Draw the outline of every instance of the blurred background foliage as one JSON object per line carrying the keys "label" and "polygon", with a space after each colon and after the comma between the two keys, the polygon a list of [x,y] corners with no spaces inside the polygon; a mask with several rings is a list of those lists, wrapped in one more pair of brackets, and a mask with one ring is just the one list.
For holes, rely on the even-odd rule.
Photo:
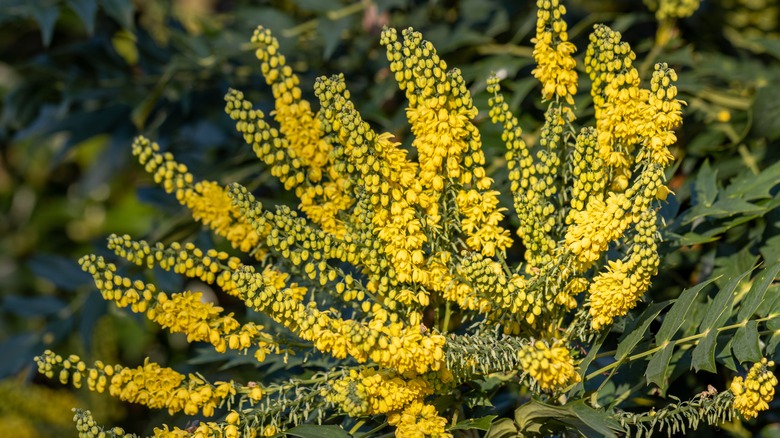
{"label": "blurred background foliage", "polygon": [[[103,424],[117,423],[137,433],[150,433],[149,425],[175,422],[167,414],[121,405],[105,396],[69,392],[34,377],[31,358],[46,348],[80,353],[85,358],[136,365],[147,356],[186,371],[197,365],[199,370],[257,379],[257,369],[241,357],[215,355],[212,350],[189,346],[183,338],[167,335],[145,321],[107,306],[75,260],[87,252],[104,253],[105,236],[111,232],[170,243],[172,240],[195,239],[201,247],[220,246],[133,163],[129,148],[133,137],[142,133],[156,140],[203,179],[244,182],[273,203],[294,203],[234,132],[230,119],[224,115],[222,97],[230,86],[241,89],[267,114],[274,107],[247,39],[259,23],[273,30],[308,91],[317,76],[343,72],[354,99],[364,118],[409,145],[403,102],[377,39],[382,26],[413,27],[431,40],[450,66],[462,69],[479,108],[486,109],[485,81],[491,71],[505,79],[503,86],[514,111],[519,114],[529,143],[534,143],[543,110],[534,81],[530,40],[535,22],[534,1],[448,0],[5,0],[0,7],[0,436],[72,436],[70,406],[88,407]],[[601,21],[624,33],[624,39],[632,43],[646,80],[654,61],[667,61],[679,72],[680,98],[686,100],[685,122],[678,134],[677,165],[668,176],[675,193],[663,209],[667,256],[650,294],[655,301],[676,297],[681,289],[715,273],[740,273],[764,260],[765,263],[780,262],[780,3],[778,0],[704,0],[695,15],[678,21],[658,20],[641,0],[571,0],[570,37],[583,55],[591,25]],[[478,115],[497,187],[511,206],[498,129]],[[759,417],[758,424],[742,425],[737,421],[723,427],[734,436],[780,433],[778,410]],[[681,378],[672,395],[684,398],[706,389],[707,384],[725,387],[725,376],[703,378],[692,373]],[[265,379],[283,379],[288,368],[301,366],[301,359],[271,360],[261,368]],[[164,290],[207,289],[204,284],[186,284],[182,278],[156,270],[155,280]],[[207,290],[223,307],[243,313],[239,304],[218,292]],[[513,399],[491,401],[500,411],[478,406],[482,413],[502,413]],[[633,377],[628,373],[610,382],[617,394]],[[586,94],[577,102],[585,121],[592,116]],[[476,395],[490,393],[490,387],[473,391]],[[632,400],[638,407],[654,399]]]}

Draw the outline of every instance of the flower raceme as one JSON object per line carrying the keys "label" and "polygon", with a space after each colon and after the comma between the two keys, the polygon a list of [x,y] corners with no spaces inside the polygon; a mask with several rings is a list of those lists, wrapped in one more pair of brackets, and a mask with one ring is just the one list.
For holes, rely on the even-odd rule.
{"label": "flower raceme", "polygon": [[[238,90],[227,92],[225,110],[244,140],[282,185],[299,196],[299,208],[263,205],[246,186],[197,180],[173,155],[145,137],[136,139],[132,152],[157,183],[192,212],[193,218],[229,243],[237,254],[196,247],[194,243],[149,243],[126,236],[110,236],[108,248],[129,263],[148,268],[159,267],[209,284],[270,318],[268,327],[248,321],[190,291],[170,293],[124,274],[125,267],[91,254],[80,260],[104,298],[194,342],[210,343],[217,351],[251,354],[259,363],[276,354],[315,353],[343,363],[333,371],[283,383],[209,382],[195,374],[185,375],[147,360],[139,368],[99,364],[89,367],[77,357],[64,358],[48,351],[37,358],[39,371],[49,377],[173,413],[222,415],[218,421],[206,421],[189,431],[167,426],[155,430],[155,436],[268,436],[332,410],[355,418],[384,415],[400,437],[448,437],[448,406],[433,403],[476,375],[476,365],[474,357],[459,355],[470,338],[493,337],[499,332],[523,345],[511,355],[519,383],[537,395],[557,396],[582,379],[574,327],[591,334],[604,329],[634,308],[650,285],[658,266],[657,200],[667,196],[664,170],[673,160],[674,129],[682,122],[673,69],[657,63],[648,88],[642,87],[633,52],[618,32],[597,24],[585,54],[585,71],[591,78],[596,125],[574,129],[578,76],[561,1],[539,0],[533,55],[546,109],[537,145],[530,147],[495,78],[488,79],[489,117],[502,128],[519,241],[514,240],[487,167],[480,134],[473,120],[479,115],[459,69],[450,69],[431,43],[413,30],[384,29],[381,38],[394,77],[409,103],[406,113],[417,159],[390,134],[373,130],[352,102],[343,75],[319,78],[313,86],[319,109],[303,98],[300,83],[269,30],[259,27],[252,38],[264,77],[275,98],[275,110],[266,116]],[[768,395],[751,382],[764,377],[750,375],[732,384],[736,408],[748,417]],[[98,427],[88,412],[78,410],[77,421],[84,436],[119,436],[119,432]],[[515,244],[524,246],[523,261],[510,260],[506,250]],[[505,371],[502,364],[485,363],[479,369]],[[282,326],[299,339],[278,335]]]}

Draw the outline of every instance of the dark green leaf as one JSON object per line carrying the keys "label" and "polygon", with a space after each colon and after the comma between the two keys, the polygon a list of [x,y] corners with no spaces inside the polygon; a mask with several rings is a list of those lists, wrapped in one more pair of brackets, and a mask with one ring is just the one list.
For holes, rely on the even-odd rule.
{"label": "dark green leaf", "polygon": [[734,300],[734,293],[739,283],[753,271],[749,270],[740,275],[729,280],[723,288],[718,292],[713,300],[708,307],[703,320],[699,328],[700,332],[710,331],[721,326],[730,316]]}
{"label": "dark green leaf", "polygon": [[50,296],[33,296],[29,297],[14,295],[8,295],[3,299],[1,308],[7,312],[26,317],[36,317],[52,315],[64,308],[68,303],[56,297]]}
{"label": "dark green leaf", "polygon": [[780,344],[780,332],[775,331],[772,335],[766,346],[765,350],[765,354],[770,357],[774,355],[777,348],[778,344]]}
{"label": "dark green leaf", "polygon": [[708,218],[720,219],[742,214],[759,214],[764,212],[764,208],[760,206],[738,198],[726,198],[717,201],[710,206],[695,206],[685,218],[684,224],[691,223],[699,219]]}
{"label": "dark green leaf", "polygon": [[89,34],[92,34],[94,30],[94,26],[95,16],[97,12],[97,4],[95,0],[66,0],[67,5],[72,9],[83,23]]}
{"label": "dark green leaf", "polygon": [[489,430],[485,436],[485,438],[514,438],[520,436],[515,423],[510,419],[506,418],[502,418],[492,424]]}
{"label": "dark green leaf", "polygon": [[294,2],[297,6],[303,10],[323,13],[331,11],[335,11],[340,9],[344,6],[337,0],[295,0]]}
{"label": "dark green leaf", "polygon": [[734,338],[732,349],[736,358],[740,363],[749,362],[756,362],[760,361],[762,356],[760,350],[758,328],[758,324],[755,320],[751,320],[744,326],[738,328]]}
{"label": "dark green leaf", "polygon": [[4,354],[0,355],[0,379],[8,377],[10,375],[15,374],[24,367],[29,367],[34,356],[43,350],[43,346],[39,348],[40,339],[40,335],[35,333],[24,333],[11,336],[0,343],[0,351],[7,352],[12,352],[12,354]]}
{"label": "dark green leaf", "polygon": [[619,361],[626,357],[643,338],[649,326],[655,319],[661,311],[671,304],[671,300],[660,303],[652,303],[636,320],[634,326],[627,331],[623,339],[618,343],[615,359]]}
{"label": "dark green leaf", "polygon": [[133,29],[133,14],[134,8],[131,0],[99,0],[106,13],[120,24],[124,29],[131,30]]}
{"label": "dark green leaf", "polygon": [[349,438],[349,434],[340,427],[333,425],[318,425],[302,424],[286,431],[286,434],[303,438]]}
{"label": "dark green leaf", "polygon": [[780,235],[776,235],[764,241],[764,246],[760,247],[760,252],[764,258],[767,263],[780,263]]}
{"label": "dark green leaf", "polygon": [[758,137],[766,137],[771,140],[780,138],[780,105],[776,104],[780,101],[780,88],[772,86],[767,86],[757,91],[752,108],[754,118],[752,127]]}
{"label": "dark green leaf", "polygon": [[50,4],[46,3],[39,3],[30,7],[33,17],[39,26],[43,43],[45,46],[49,46],[51,42],[55,26],[60,13],[59,6],[55,3]]}
{"label": "dark green leaf", "polygon": [[75,261],[65,257],[47,254],[37,254],[28,261],[27,266],[35,275],[47,279],[63,290],[71,291],[92,283],[92,279],[90,275],[82,271],[79,266]]}
{"label": "dark green leaf", "polygon": [[92,340],[95,326],[100,317],[106,314],[107,302],[97,290],[93,290],[87,297],[81,310],[81,314],[79,320],[79,330],[81,338],[87,351],[91,351]]}
{"label": "dark green leaf", "polygon": [[705,336],[701,339],[694,349],[692,356],[692,367],[697,371],[702,370],[712,372],[716,372],[715,357],[715,348],[717,343],[718,331],[713,328],[707,331]]}
{"label": "dark green leaf", "polygon": [[645,372],[645,377],[648,383],[652,383],[664,390],[666,389],[666,379],[667,369],[674,349],[672,344],[667,344],[659,351],[653,354]]}
{"label": "dark green leaf", "polygon": [[725,345],[722,346],[719,344],[716,345],[716,351],[715,356],[716,362],[721,363],[728,369],[732,371],[737,372],[737,362],[735,361],[733,352],[732,348],[734,344],[734,338],[732,337],[728,339]]}
{"label": "dark green leaf", "polygon": [[515,420],[521,433],[528,430],[539,430],[539,425],[549,424],[551,419],[561,423],[589,437],[618,437],[614,432],[622,430],[619,424],[606,413],[592,408],[586,404],[584,400],[580,400],[561,406],[548,405],[533,399],[527,403],[515,410]]}
{"label": "dark green leaf", "polygon": [[471,430],[473,429],[486,431],[491,430],[491,424],[493,420],[498,417],[495,415],[490,415],[484,417],[464,420],[449,428],[449,430]]}
{"label": "dark green leaf", "polygon": [[718,190],[717,183],[717,169],[712,169],[709,163],[709,160],[706,160],[699,170],[694,186],[695,187],[694,191],[696,196],[694,200],[695,205],[702,205],[708,207],[712,205],[716,198]]}
{"label": "dark green leaf", "polygon": [[716,279],[712,278],[700,283],[693,287],[682,292],[680,296],[666,315],[662,324],[656,335],[656,345],[660,345],[669,342],[682,325],[686,318],[690,308],[698,293]]}
{"label": "dark green leaf", "polygon": [[769,286],[774,280],[780,270],[780,264],[775,264],[761,271],[754,280],[749,291],[742,301],[740,309],[737,316],[737,321],[743,322],[749,319],[755,313],[763,299]]}
{"label": "dark green leaf", "polygon": [[352,17],[347,17],[336,20],[321,19],[318,23],[318,31],[322,37],[322,40],[324,44],[323,53],[323,57],[328,60],[333,54],[341,41],[343,32],[349,28],[352,21]]}
{"label": "dark green leaf", "polygon": [[771,192],[772,188],[780,183],[780,162],[777,162],[763,170],[757,175],[751,172],[744,172],[733,180],[725,190],[723,194],[725,197],[738,198],[748,201],[759,199],[763,199],[772,197]]}

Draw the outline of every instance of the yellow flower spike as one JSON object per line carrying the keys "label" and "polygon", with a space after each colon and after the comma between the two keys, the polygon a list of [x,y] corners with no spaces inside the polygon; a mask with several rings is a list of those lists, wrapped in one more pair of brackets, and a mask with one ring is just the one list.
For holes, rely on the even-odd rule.
{"label": "yellow flower spike", "polygon": [[445,431],[445,427],[447,424],[447,419],[439,416],[436,408],[421,401],[415,401],[402,410],[394,413],[388,416],[388,423],[396,427],[395,437],[402,437],[441,438],[451,438],[453,435]]}
{"label": "yellow flower spike", "polygon": [[567,25],[563,18],[565,14],[565,8],[562,3],[557,0],[537,0],[537,13],[536,36],[532,41],[534,45],[533,55],[537,65],[533,72],[534,76],[542,83],[542,100],[563,99],[569,106],[574,104],[573,96],[577,91],[578,78],[575,70],[576,62],[572,55],[576,50],[575,46],[568,41]]}
{"label": "yellow flower spike", "polygon": [[735,377],[730,386],[730,391],[734,394],[733,409],[740,413],[746,419],[755,418],[760,411],[767,410],[774,397],[776,387],[778,383],[778,379],[770,369],[774,367],[775,363],[764,358],[761,361],[753,365],[744,379],[740,376]]}
{"label": "yellow flower spike", "polygon": [[[99,288],[105,299],[115,301],[120,308],[130,306],[134,312],[146,314],[148,318],[173,333],[185,333],[189,342],[208,342],[215,346],[217,351],[224,352],[227,347],[237,350],[243,350],[256,345],[260,349],[268,351],[272,347],[273,339],[262,331],[264,327],[251,323],[241,324],[231,315],[222,315],[223,308],[202,302],[200,293],[188,292],[169,294],[158,290],[153,286],[137,280],[131,284],[128,278],[115,275],[116,267],[112,264],[106,264],[102,258],[93,255],[83,257],[80,261],[83,270],[91,274],[97,284],[103,284]],[[118,282],[124,286],[108,289],[104,287]],[[228,258],[214,252],[215,259]],[[237,342],[227,343],[228,339],[235,339]],[[114,279],[113,283],[107,282],[109,278]]]}
{"label": "yellow flower spike", "polygon": [[[192,211],[193,218],[211,228],[216,234],[226,238],[236,248],[246,253],[256,248],[261,238],[243,219],[239,212],[233,209],[224,189],[215,182],[203,181],[195,183],[193,175],[187,171],[187,166],[174,161],[173,156],[169,153],[161,154],[158,145],[142,137],[137,137],[133,144],[133,153],[149,173],[153,174],[155,182],[162,185],[166,192],[175,194],[178,201]],[[255,254],[259,260],[264,256],[263,252],[259,251]]]}

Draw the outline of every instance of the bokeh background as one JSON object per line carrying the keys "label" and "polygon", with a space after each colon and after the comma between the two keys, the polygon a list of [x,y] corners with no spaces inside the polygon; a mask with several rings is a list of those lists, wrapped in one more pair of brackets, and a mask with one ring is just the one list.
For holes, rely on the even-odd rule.
{"label": "bokeh background", "polygon": [[[80,354],[86,361],[97,359],[134,366],[148,356],[183,370],[282,379],[296,362],[255,365],[240,356],[222,356],[159,330],[147,321],[107,305],[75,261],[85,253],[105,253],[105,237],[112,232],[162,242],[191,238],[206,247],[223,245],[198,226],[175,200],[157,188],[129,154],[133,137],[141,133],[157,141],[201,178],[247,184],[269,203],[296,204],[237,135],[223,109],[223,97],[229,87],[241,89],[267,114],[274,106],[248,41],[257,24],[272,29],[309,94],[316,76],[344,73],[354,101],[366,120],[410,145],[403,98],[391,76],[378,36],[382,26],[413,27],[433,43],[450,66],[461,68],[479,108],[486,109],[485,79],[495,71],[531,143],[537,134],[543,110],[531,71],[535,13],[532,1],[466,0],[421,1],[405,0],[348,1],[334,0],[2,0],[0,10],[0,436],[32,437],[75,436],[70,407],[89,408],[101,423],[121,425],[129,431],[149,435],[154,425],[187,421],[83,391],[73,391],[37,376],[32,358],[47,348]],[[656,300],[674,298],[685,287],[716,273],[741,273],[759,261],[780,262],[780,2],[776,0],[704,0],[692,17],[661,21],[642,0],[574,0],[569,2],[570,36],[582,58],[592,24],[603,22],[622,32],[637,53],[643,79],[648,80],[654,61],[666,61],[678,71],[680,98],[687,102],[669,181],[675,194],[663,208],[666,258],[649,296]],[[499,133],[482,111],[478,117],[491,170],[507,207],[511,205]],[[750,424],[735,421],[716,433],[740,437],[780,435],[780,415],[775,408]],[[173,274],[155,270],[153,280],[165,290],[204,289],[223,306],[242,314],[241,303]],[[711,384],[723,388],[728,376],[691,374],[681,377],[670,394],[686,399]],[[593,117],[587,92],[577,102],[583,122]],[[627,401],[631,406],[648,406],[659,401],[651,397]],[[709,437],[716,431],[704,428],[696,434]],[[728,368],[739,370],[739,365],[719,359]]]}

